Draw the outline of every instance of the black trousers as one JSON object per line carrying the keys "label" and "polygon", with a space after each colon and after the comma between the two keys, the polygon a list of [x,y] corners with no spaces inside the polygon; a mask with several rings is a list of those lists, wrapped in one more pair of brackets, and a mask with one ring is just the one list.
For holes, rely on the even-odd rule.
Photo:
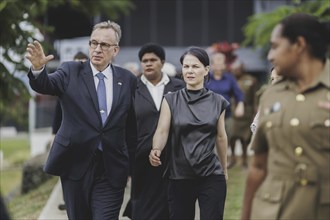
{"label": "black trousers", "polygon": [[227,187],[225,177],[221,175],[214,175],[195,179],[171,180],[169,181],[168,194],[170,217],[171,220],[194,220],[195,210],[195,206],[196,200],[198,200],[200,211],[200,220],[222,220],[223,216],[225,203]]}
{"label": "black trousers", "polygon": [[82,179],[78,181],[69,180],[69,179],[61,177],[62,186],[64,194],[64,198],[66,206],[68,217],[71,220],[81,220],[85,219],[92,220],[118,220],[120,210],[123,200],[125,188],[114,188],[109,184],[109,180],[106,178],[102,152],[98,150],[95,155],[94,161]]}

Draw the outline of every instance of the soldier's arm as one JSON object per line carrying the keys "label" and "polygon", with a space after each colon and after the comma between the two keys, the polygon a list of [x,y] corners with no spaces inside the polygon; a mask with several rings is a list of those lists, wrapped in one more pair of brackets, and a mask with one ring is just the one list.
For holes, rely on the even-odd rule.
{"label": "soldier's arm", "polygon": [[267,162],[268,154],[266,151],[265,153],[257,154],[254,155],[248,174],[246,182],[245,194],[244,195],[242,212],[241,216],[241,220],[249,220],[250,218],[251,211],[252,205],[252,201],[256,191],[264,180],[267,174]]}

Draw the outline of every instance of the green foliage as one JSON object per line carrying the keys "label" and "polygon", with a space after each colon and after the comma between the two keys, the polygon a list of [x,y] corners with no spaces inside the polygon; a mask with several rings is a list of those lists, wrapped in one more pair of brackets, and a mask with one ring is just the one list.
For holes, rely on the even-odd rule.
{"label": "green foliage", "polygon": [[0,29],[0,84],[1,88],[0,99],[0,125],[12,121],[20,125],[24,128],[27,128],[27,111],[26,104],[30,96],[28,90],[22,82],[15,77],[14,73],[19,72],[27,73],[28,69],[24,63],[27,43],[36,38],[36,32],[42,33],[45,38],[44,45],[46,55],[51,48],[48,36],[55,28],[45,25],[45,18],[49,9],[64,5],[72,8],[83,13],[88,16],[92,17],[97,15],[101,15],[115,19],[121,14],[128,14],[134,7],[133,3],[129,0],[96,0],[94,1],[86,0],[2,0],[0,3],[0,18],[1,22]]}
{"label": "green foliage", "polygon": [[289,15],[294,13],[301,12],[307,13],[318,17],[321,22],[330,22],[330,3],[328,0],[324,0],[308,1],[301,3],[297,0],[293,0],[291,5],[281,6],[271,12],[265,13],[256,14],[249,17],[247,24],[243,28],[245,39],[242,44],[243,46],[252,45],[252,46],[267,49],[269,48],[269,41],[271,33],[276,24],[280,22],[283,18]]}

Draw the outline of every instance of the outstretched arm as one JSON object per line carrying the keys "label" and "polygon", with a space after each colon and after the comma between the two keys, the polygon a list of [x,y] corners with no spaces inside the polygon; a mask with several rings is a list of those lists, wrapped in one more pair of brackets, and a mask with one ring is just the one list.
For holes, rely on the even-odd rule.
{"label": "outstretched arm", "polygon": [[43,49],[41,45],[38,41],[34,41],[33,43],[29,43],[26,50],[27,52],[25,56],[31,63],[32,65],[32,69],[36,71],[41,70],[48,62],[54,58],[54,56],[52,55],[45,56]]}
{"label": "outstretched arm", "polygon": [[165,146],[167,142],[168,137],[171,123],[171,114],[169,106],[166,100],[167,99],[163,99],[162,105],[161,107],[160,116],[157,127],[156,131],[153,137],[153,142],[152,149],[149,156],[149,159],[152,166],[157,166],[161,165],[160,157],[161,153]]}

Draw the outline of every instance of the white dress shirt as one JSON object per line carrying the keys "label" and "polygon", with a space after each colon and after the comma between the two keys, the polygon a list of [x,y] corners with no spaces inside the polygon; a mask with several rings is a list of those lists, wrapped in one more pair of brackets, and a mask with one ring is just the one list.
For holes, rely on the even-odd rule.
{"label": "white dress shirt", "polygon": [[[107,65],[109,66],[101,72],[105,75],[104,79],[106,90],[107,108],[107,114],[108,116],[110,112],[112,107],[113,97],[113,75],[111,67],[111,65]],[[99,82],[99,81],[98,77],[95,75],[101,71],[96,70],[96,68],[90,62],[91,69],[92,69],[95,86],[95,88],[96,90]]]}
{"label": "white dress shirt", "polygon": [[163,98],[165,85],[167,85],[168,84],[170,80],[167,74],[162,74],[162,78],[161,80],[157,85],[153,85],[143,74],[141,77],[141,81],[145,84],[149,91],[152,97],[156,107],[159,112],[161,104]]}

